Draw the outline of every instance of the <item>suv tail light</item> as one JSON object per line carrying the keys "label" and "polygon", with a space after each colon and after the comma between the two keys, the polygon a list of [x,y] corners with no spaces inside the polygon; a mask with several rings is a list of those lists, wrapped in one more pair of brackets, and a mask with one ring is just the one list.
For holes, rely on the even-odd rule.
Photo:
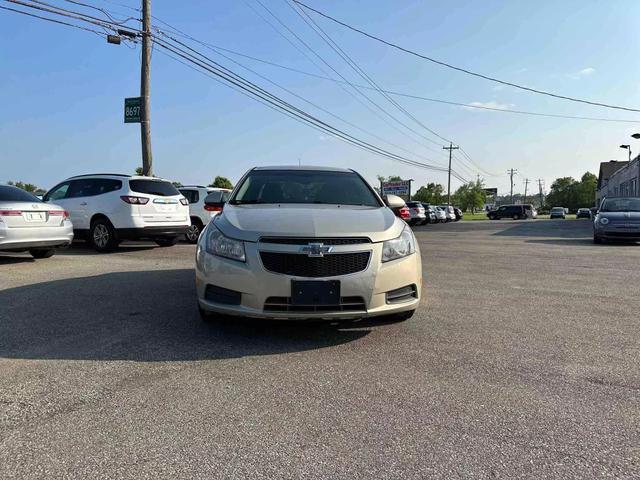
{"label": "suv tail light", "polygon": [[220,212],[222,211],[222,207],[210,205],[206,205],[205,203],[204,209],[207,211],[212,212]]}
{"label": "suv tail light", "polygon": [[69,218],[69,214],[68,211],[62,210],[52,210],[48,212],[50,216],[61,216],[64,218],[62,219]]}
{"label": "suv tail light", "polygon": [[0,217],[3,216],[20,216],[22,215],[22,211],[18,210],[0,210]]}
{"label": "suv tail light", "polygon": [[148,203],[149,199],[149,198],[144,197],[130,196],[121,196],[120,198],[125,202],[129,204],[144,205]]}
{"label": "suv tail light", "polygon": [[185,206],[189,205],[189,203],[187,199],[185,198],[181,198],[180,201],[181,204]]}
{"label": "suv tail light", "polygon": [[411,216],[410,211],[408,207],[405,206],[398,209],[398,216],[404,220],[406,220],[410,219]]}

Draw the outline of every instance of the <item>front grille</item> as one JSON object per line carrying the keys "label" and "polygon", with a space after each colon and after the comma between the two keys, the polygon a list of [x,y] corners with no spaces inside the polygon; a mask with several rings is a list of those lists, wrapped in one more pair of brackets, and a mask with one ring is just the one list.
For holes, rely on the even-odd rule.
{"label": "front grille", "polygon": [[307,245],[310,243],[321,243],[328,246],[347,245],[362,244],[371,243],[370,239],[366,237],[354,237],[332,238],[296,238],[274,237],[262,237],[259,242],[274,244],[299,245]]}
{"label": "front grille", "polygon": [[366,312],[366,307],[363,297],[341,297],[339,305],[291,305],[291,297],[268,297],[264,305],[264,312],[271,312],[319,313],[348,312]]}
{"label": "front grille", "polygon": [[310,257],[306,254],[302,254],[271,252],[260,252],[261,259],[264,266],[267,270],[276,273],[294,276],[314,278],[323,277],[332,277],[350,274],[362,271],[366,269],[370,258],[370,252],[341,253],[342,254],[329,254],[322,257]]}

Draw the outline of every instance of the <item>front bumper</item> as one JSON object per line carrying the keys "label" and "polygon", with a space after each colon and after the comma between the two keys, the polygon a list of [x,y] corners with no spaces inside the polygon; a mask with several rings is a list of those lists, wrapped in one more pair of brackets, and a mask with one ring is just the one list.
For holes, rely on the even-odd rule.
{"label": "front bumper", "polygon": [[[269,272],[263,267],[257,244],[245,243],[247,263],[229,260],[206,253],[198,246],[196,265],[196,286],[199,305],[205,311],[246,317],[278,319],[321,319],[332,320],[361,318],[392,314],[416,309],[420,302],[422,287],[422,272],[421,259],[419,250],[408,257],[381,264],[382,244],[368,244],[361,246],[371,251],[370,262],[364,271],[347,275],[325,278],[303,278]],[[341,298],[361,297],[365,306],[359,311],[320,311],[316,312],[302,311],[265,311],[265,304],[269,298],[286,298],[291,296],[291,280],[326,280],[340,280]],[[224,288],[241,294],[240,304],[230,305],[209,301],[206,296],[207,285]],[[405,301],[388,303],[386,293],[411,285],[415,285],[415,295]]]}
{"label": "front bumper", "polygon": [[628,226],[613,224],[610,223],[605,226],[596,226],[594,230],[595,235],[604,239],[626,241],[640,241],[640,225],[626,227]]}
{"label": "front bumper", "polygon": [[0,222],[0,251],[23,251],[36,248],[49,248],[62,247],[70,245],[73,239],[73,227],[70,221],[65,221],[59,227],[25,228],[9,228]]}
{"label": "front bumper", "polygon": [[161,237],[184,235],[190,225],[180,225],[178,226],[159,226],[136,228],[117,229],[117,234],[120,239],[132,240],[143,239],[151,239]]}

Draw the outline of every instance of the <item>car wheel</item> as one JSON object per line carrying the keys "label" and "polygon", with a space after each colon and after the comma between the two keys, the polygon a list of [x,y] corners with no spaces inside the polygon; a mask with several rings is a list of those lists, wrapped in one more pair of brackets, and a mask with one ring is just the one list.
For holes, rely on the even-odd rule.
{"label": "car wheel", "polygon": [[112,251],[117,247],[118,243],[115,230],[111,224],[107,219],[100,218],[91,223],[89,237],[89,241],[95,250],[101,253]]}
{"label": "car wheel", "polygon": [[602,238],[603,237],[597,236],[599,235],[594,234],[593,239],[594,244],[603,244],[604,242]]}
{"label": "car wheel", "polygon": [[193,222],[188,228],[186,234],[185,232],[185,237],[187,242],[192,244],[196,244],[198,240],[200,234],[202,230],[202,225],[198,222]]}
{"label": "car wheel", "polygon": [[516,214],[514,214],[512,218],[514,220],[519,220],[520,218],[520,216]]}
{"label": "car wheel", "polygon": [[32,256],[33,258],[38,259],[50,258],[51,257],[55,254],[55,249],[31,249],[33,250],[29,250],[29,252]]}
{"label": "car wheel", "polygon": [[170,237],[158,238],[154,240],[156,244],[161,247],[168,247],[175,246],[178,242],[178,237],[176,236],[172,236]]}

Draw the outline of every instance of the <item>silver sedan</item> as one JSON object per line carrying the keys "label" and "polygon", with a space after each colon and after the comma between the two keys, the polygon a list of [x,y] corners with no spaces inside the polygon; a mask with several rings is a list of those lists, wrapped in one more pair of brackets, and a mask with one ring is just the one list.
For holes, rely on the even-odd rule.
{"label": "silver sedan", "polygon": [[73,226],[66,211],[62,208],[54,204],[44,203],[33,195],[16,187],[4,185],[0,185],[0,251],[19,252],[27,251],[35,258],[49,258],[55,253],[55,248],[69,245],[73,239]]}

